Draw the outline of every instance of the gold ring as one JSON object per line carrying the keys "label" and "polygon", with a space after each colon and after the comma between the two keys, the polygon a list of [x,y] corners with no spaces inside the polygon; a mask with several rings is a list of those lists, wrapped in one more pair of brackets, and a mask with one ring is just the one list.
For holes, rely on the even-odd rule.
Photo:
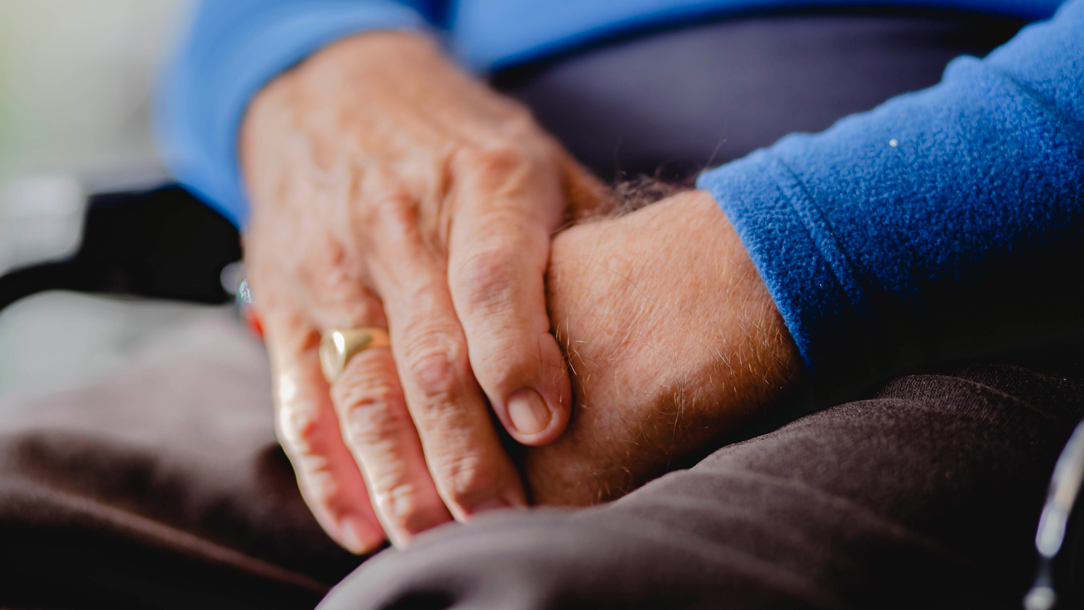
{"label": "gold ring", "polygon": [[365,327],[349,329],[333,329],[323,334],[319,349],[320,362],[322,371],[328,383],[333,383],[342,373],[351,357],[366,349],[384,347],[390,347],[390,339],[387,331],[379,328]]}

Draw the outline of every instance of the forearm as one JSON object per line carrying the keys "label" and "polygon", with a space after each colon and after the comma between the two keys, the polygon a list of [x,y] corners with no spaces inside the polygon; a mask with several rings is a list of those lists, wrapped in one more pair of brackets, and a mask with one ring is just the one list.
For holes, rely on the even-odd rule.
{"label": "forearm", "polygon": [[[997,335],[1013,324],[1026,326],[1068,312],[1079,288],[1067,285],[1058,267],[1084,261],[1080,236],[1084,230],[1084,94],[1084,2],[1071,2],[1048,24],[1033,26],[982,62],[969,57],[953,62],[940,86],[893,100],[869,113],[845,119],[824,134],[791,136],[771,148],[703,175],[698,185],[711,191],[737,228],[812,372],[828,383],[868,378],[898,367],[978,349],[976,341]],[[1012,332],[1035,333],[1033,327]]]}

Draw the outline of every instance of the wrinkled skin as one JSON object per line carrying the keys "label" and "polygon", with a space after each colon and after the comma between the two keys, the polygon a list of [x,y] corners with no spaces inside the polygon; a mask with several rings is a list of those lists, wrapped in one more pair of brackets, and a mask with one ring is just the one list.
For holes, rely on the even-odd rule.
{"label": "wrinkled skin", "polygon": [[[500,444],[490,409],[513,438],[527,446],[548,443],[561,434],[570,412],[570,388],[562,353],[549,328],[543,284],[551,233],[575,214],[606,203],[602,187],[539,128],[526,110],[462,73],[423,37],[400,33],[367,33],[334,44],[277,78],[253,99],[243,123],[239,150],[253,213],[243,239],[254,305],[261,316],[275,380],[276,430],[296,470],[303,496],[326,531],[343,546],[358,553],[374,549],[388,536],[396,545],[433,526],[490,509],[525,505],[526,499],[519,474]],[[352,358],[342,375],[329,386],[319,370],[317,348],[323,331],[355,327],[387,327],[393,348],[369,349]]]}

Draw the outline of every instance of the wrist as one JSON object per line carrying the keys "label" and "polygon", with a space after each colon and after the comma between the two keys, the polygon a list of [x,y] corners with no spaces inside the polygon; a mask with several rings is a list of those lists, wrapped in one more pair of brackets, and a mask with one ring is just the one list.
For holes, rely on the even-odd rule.
{"label": "wrist", "polygon": [[527,452],[524,467],[536,502],[584,504],[615,498],[664,471],[674,461],[714,441],[779,399],[799,381],[801,369],[799,354],[753,264],[725,215],[706,191],[688,191],[625,216],[575,226],[554,238],[549,279],[551,321],[568,353],[577,405],[570,428],[555,444]]}
{"label": "wrist", "polygon": [[639,232],[649,232],[654,251],[640,253],[667,262],[654,267],[651,284],[641,283],[625,296],[633,302],[652,301],[654,327],[636,341],[627,343],[622,359],[633,364],[627,382],[639,395],[651,397],[650,408],[677,409],[689,419],[682,443],[700,444],[731,430],[754,411],[764,407],[796,384],[801,372],[801,359],[778,311],[736,231],[708,192],[696,190],[680,194],[642,211],[650,213],[637,221]]}

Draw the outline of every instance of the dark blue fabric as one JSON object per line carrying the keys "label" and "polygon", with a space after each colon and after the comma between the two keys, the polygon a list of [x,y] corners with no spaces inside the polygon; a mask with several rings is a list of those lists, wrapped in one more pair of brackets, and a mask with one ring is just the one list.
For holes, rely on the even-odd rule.
{"label": "dark blue fabric", "polygon": [[938,11],[914,11],[895,9],[801,11],[718,20],[629,37],[496,73],[489,81],[495,88],[527,105],[543,128],[557,138],[575,158],[607,182],[648,175],[683,184],[707,168],[745,157],[756,149],[768,147],[792,132],[823,132],[843,117],[870,110],[900,94],[922,90],[939,83],[947,64],[963,54],[983,57],[1012,38],[1027,22],[1017,19]]}
{"label": "dark blue fabric", "polygon": [[960,343],[1026,320],[1038,324],[1047,311],[1062,313],[1081,304],[1066,301],[1076,294],[1084,255],[1084,26],[1084,1],[1068,2],[1051,22],[1033,25],[982,61],[964,56],[950,64],[941,84],[922,92],[900,96],[870,112],[846,118],[820,135],[790,135],[772,147],[702,175],[697,185],[710,191],[736,226],[813,374],[822,380],[852,378],[912,360],[944,356]]}
{"label": "dark blue fabric", "polygon": [[466,64],[477,69],[501,68],[528,60],[533,60],[611,35],[644,28],[657,28],[661,25],[816,7],[903,7],[919,9],[931,8],[1008,16],[1033,20],[1050,17],[1063,0],[547,0],[461,0],[450,4],[448,28],[453,48]]}

